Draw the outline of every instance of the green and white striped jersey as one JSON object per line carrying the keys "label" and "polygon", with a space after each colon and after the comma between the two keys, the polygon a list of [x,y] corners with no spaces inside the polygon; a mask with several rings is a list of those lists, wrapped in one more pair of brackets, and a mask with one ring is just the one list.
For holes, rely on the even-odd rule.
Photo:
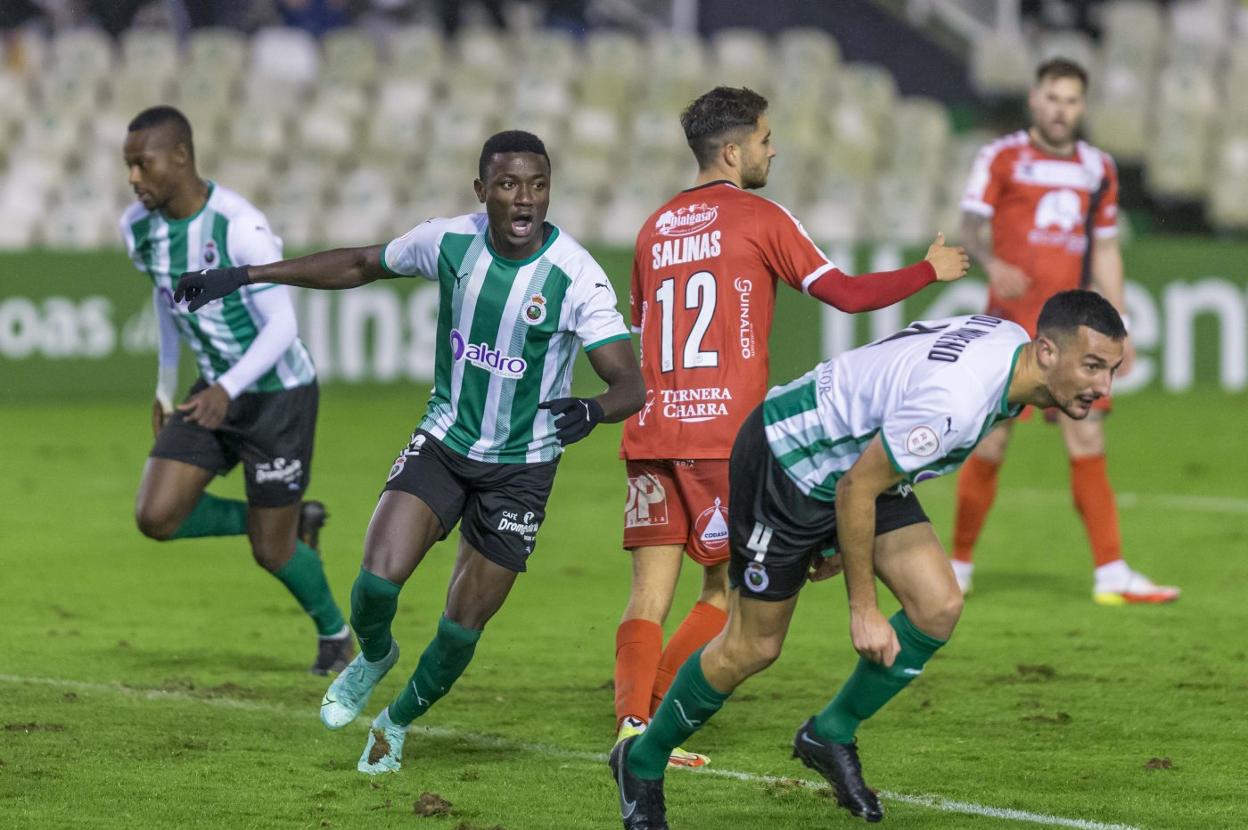
{"label": "green and white striped jersey", "polygon": [[854,463],[878,433],[895,471],[903,475],[908,485],[955,470],[997,422],[1017,415],[1023,407],[1009,407],[1006,396],[1020,349],[1030,338],[1019,325],[982,314],[913,323],[890,337],[850,351],[823,363],[796,381],[769,390],[764,402],[765,433],[774,456],[803,493],[820,500],[834,502],[837,481]]}
{"label": "green and white striped jersey", "polygon": [[[264,215],[239,194],[210,182],[210,193],[202,210],[190,217],[175,221],[134,202],[124,213],[120,223],[127,250],[136,267],[147,274],[165,299],[182,339],[192,348],[201,376],[211,385],[240,360],[260,332],[262,321],[254,306],[254,296],[264,291],[288,291],[285,286],[270,284],[246,287],[191,314],[184,304],[173,304],[173,291],[177,278],[184,271],[270,263],[282,258],[281,242],[272,232]],[[298,338],[265,373],[241,392],[271,392],[303,386],[315,380],[315,369],[309,353]]]}
{"label": "green and white striped jersey", "polygon": [[440,293],[434,387],[421,427],[458,453],[479,461],[503,463],[540,462],[556,458],[561,451],[549,411],[536,409],[539,402],[568,395],[578,342],[587,351],[631,336],[617,307],[616,293],[601,267],[581,245],[548,222],[548,239],[539,251],[521,262],[497,256],[489,242],[487,215],[480,213],[445,219],[431,219],[386,245],[381,257],[385,269],[402,276],[420,275],[439,283]]}

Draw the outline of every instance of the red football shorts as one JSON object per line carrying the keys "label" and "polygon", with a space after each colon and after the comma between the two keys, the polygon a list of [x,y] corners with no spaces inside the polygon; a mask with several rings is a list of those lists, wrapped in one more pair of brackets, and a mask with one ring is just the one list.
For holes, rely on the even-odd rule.
{"label": "red football shorts", "polygon": [[625,509],[624,549],[662,545],[684,545],[687,554],[704,567],[728,561],[728,459],[706,459],[701,460],[627,460],[628,493]]}

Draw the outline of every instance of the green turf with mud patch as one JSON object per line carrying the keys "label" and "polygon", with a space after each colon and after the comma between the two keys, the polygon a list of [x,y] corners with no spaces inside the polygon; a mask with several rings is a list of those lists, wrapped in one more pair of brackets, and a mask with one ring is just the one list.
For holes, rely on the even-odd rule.
{"label": "green turf with mud patch", "polygon": [[[485,634],[465,677],[408,737],[402,773],[374,780],[354,771],[366,734],[365,719],[337,733],[324,730],[316,716],[325,681],[305,673],[315,650],[313,630],[281,586],[254,566],[241,538],[152,543],[133,529],[132,499],[150,439],[146,402],[14,407],[0,409],[0,580],[4,660],[0,667],[0,827],[391,827],[460,829],[617,828],[615,792],[604,761],[613,737],[611,677],[616,623],[628,590],[628,559],[619,551],[624,483],[615,427],[604,427],[565,456],[531,568]],[[1208,392],[1179,397],[1151,393],[1121,399],[1110,422],[1111,474],[1122,496],[1123,535],[1130,562],[1157,580],[1182,585],[1183,599],[1171,607],[1100,608],[1090,602],[1090,562],[1067,488],[1067,469],[1056,430],[1034,421],[1019,428],[981,548],[975,589],[955,637],[916,683],[859,732],[867,779],[884,792],[888,826],[911,828],[1024,828],[1050,815],[1077,827],[1248,828],[1248,496],[1242,480],[1244,399]],[[842,583],[834,579],[806,589],[783,656],[769,671],[747,683],[689,747],[712,755],[710,773],[676,772],[668,776],[669,819],[678,830],[853,826],[788,754],[795,727],[824,704],[853,666]],[[359,564],[364,529],[383,478],[424,404],[424,389],[324,389],[311,496],[325,500],[333,516],[321,537],[331,584],[343,604]],[[395,629],[404,657],[374,696],[369,718],[397,691],[435,628],[453,555],[454,537],[433,552],[403,591]],[[950,536],[952,479],[923,484],[918,491],[942,538]],[[671,626],[696,595],[696,575],[687,568]],[[237,474],[212,486],[221,495],[241,493]]]}

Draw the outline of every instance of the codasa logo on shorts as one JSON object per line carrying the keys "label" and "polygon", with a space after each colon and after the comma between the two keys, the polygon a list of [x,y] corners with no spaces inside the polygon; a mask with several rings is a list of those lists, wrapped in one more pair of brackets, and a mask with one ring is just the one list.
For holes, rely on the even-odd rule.
{"label": "codasa logo on shorts", "polygon": [[517,379],[523,377],[528,363],[522,358],[509,356],[483,342],[479,344],[470,344],[458,329],[452,329],[450,336],[450,342],[453,360],[465,360],[469,363],[504,378]]}

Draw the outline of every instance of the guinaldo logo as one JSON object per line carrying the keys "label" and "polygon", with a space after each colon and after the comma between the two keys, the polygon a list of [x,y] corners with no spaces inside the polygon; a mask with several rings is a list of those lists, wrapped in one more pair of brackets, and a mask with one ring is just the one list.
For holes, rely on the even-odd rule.
{"label": "guinaldo logo", "polygon": [[450,336],[450,344],[453,361],[465,360],[469,363],[504,378],[517,379],[522,378],[527,368],[527,363],[523,358],[507,356],[499,350],[490,348],[487,343],[471,344],[458,329],[452,329]]}
{"label": "guinaldo logo", "polygon": [[705,203],[699,203],[663,212],[655,222],[655,231],[663,236],[680,237],[691,235],[705,230],[715,223],[718,215],[718,206]]}

